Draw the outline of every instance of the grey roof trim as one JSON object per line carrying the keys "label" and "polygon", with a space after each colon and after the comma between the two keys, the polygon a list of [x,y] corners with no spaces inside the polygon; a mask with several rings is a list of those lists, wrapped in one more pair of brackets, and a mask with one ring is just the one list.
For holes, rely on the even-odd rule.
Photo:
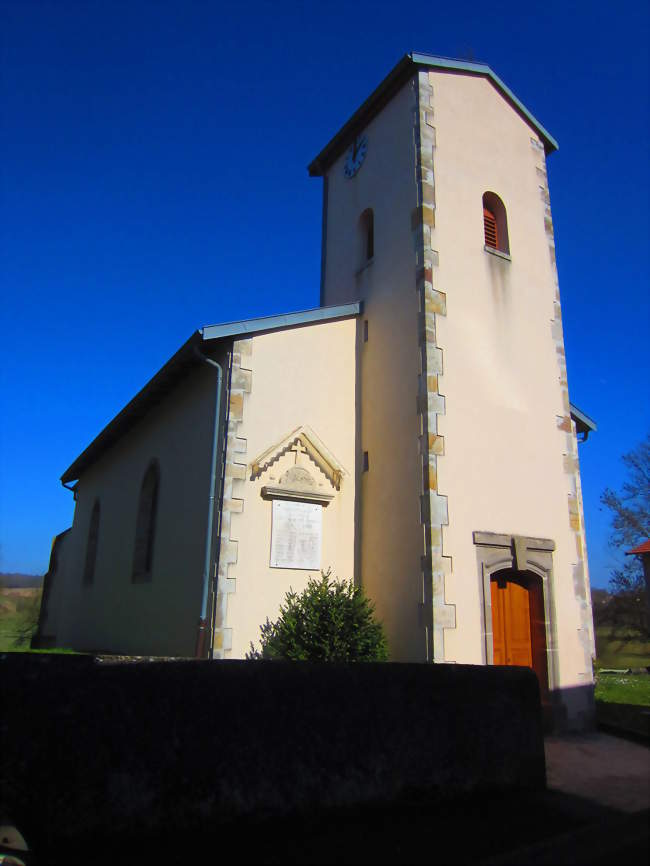
{"label": "grey roof trim", "polygon": [[329,321],[358,315],[361,311],[361,302],[351,304],[323,307],[298,312],[281,314],[215,325],[207,326],[200,330],[203,340],[211,340],[231,336],[251,334],[263,331],[275,330],[313,323]]}
{"label": "grey roof trim", "polygon": [[313,176],[322,176],[336,158],[345,150],[354,134],[364,128],[370,121],[406,82],[418,67],[434,68],[454,72],[487,77],[495,87],[522,117],[541,137],[547,154],[559,149],[558,143],[487,64],[440,57],[423,53],[413,52],[404,56],[308,166],[309,174]]}
{"label": "grey roof trim", "polygon": [[582,433],[597,432],[597,423],[572,403],[570,403],[570,412],[572,417],[576,424],[577,432]]}
{"label": "grey roof trim", "polygon": [[65,484],[75,480],[107,450],[111,447],[175,387],[191,368],[201,363],[194,350],[206,343],[229,337],[282,329],[296,326],[329,321],[356,316],[362,311],[362,303],[317,308],[311,310],[265,317],[205,327],[194,333],[135,396],[108,424],[66,470],[61,477],[61,482]]}
{"label": "grey roof trim", "polygon": [[434,68],[455,70],[472,74],[483,75],[489,78],[495,86],[513,105],[543,139],[547,154],[559,149],[559,145],[553,137],[532,114],[505,83],[487,64],[443,58],[414,52],[411,56],[414,63]]}
{"label": "grey roof trim", "polygon": [[107,425],[66,470],[61,477],[61,483],[65,484],[75,480],[107,450],[114,444],[130,429],[182,379],[190,367],[199,362],[194,353],[194,347],[201,344],[201,336],[197,330],[133,398]]}

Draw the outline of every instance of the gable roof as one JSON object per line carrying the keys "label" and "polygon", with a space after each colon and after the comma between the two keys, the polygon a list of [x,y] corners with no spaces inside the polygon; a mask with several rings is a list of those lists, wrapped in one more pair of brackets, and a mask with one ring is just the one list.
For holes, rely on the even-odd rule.
{"label": "gable roof", "polygon": [[308,169],[311,176],[322,176],[333,162],[343,153],[353,137],[365,128],[372,119],[409,79],[419,69],[431,69],[486,78],[514,109],[541,138],[547,155],[559,148],[558,144],[548,131],[541,125],[525,106],[487,64],[441,57],[423,53],[413,52],[405,55],[309,165]]}
{"label": "gable roof", "polygon": [[122,409],[64,472],[60,480],[64,484],[74,481],[107,450],[111,447],[157,404],[195,367],[203,363],[196,350],[204,351],[223,339],[281,330],[356,316],[362,311],[362,303],[357,303],[317,308],[309,310],[206,326],[196,331],[160,369],[133,399]]}

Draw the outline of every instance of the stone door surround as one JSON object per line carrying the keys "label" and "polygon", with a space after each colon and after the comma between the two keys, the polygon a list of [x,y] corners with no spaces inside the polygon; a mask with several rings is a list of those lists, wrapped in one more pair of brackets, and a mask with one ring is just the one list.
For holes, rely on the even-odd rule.
{"label": "stone door surround", "polygon": [[555,542],[549,539],[481,531],[475,531],[472,536],[476,549],[480,587],[479,593],[483,610],[482,625],[482,651],[484,664],[493,664],[493,636],[490,580],[498,571],[509,569],[519,572],[531,572],[541,579],[543,591],[548,679],[551,693],[557,687],[559,680],[558,648],[555,621],[552,554],[555,549]]}

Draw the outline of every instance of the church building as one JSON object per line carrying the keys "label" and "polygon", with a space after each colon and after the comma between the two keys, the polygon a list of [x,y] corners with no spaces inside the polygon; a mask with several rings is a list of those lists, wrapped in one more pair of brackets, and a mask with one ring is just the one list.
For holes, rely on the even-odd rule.
{"label": "church building", "polygon": [[546,162],[557,142],[487,65],[412,53],[404,57],[308,166],[311,177],[323,178],[321,306],[312,310],[199,328],[67,469],[61,481],[75,491],[73,527],[55,538],[35,644],[125,654],[241,659],[259,639],[261,623],[274,619],[288,589],[300,591],[323,570],[363,586],[386,630],[391,662],[530,665],[538,674],[543,700],[559,725],[582,727],[591,715],[594,641],[577,446],[596,427],[569,399]]}

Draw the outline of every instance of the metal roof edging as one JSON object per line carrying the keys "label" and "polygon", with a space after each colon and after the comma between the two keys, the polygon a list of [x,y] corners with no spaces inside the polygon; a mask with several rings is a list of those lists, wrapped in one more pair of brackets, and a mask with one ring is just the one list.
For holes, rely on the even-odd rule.
{"label": "metal roof edging", "polygon": [[350,304],[324,307],[292,313],[276,315],[204,327],[195,332],[124,407],[115,415],[64,472],[60,479],[63,484],[74,481],[107,450],[127,432],[139,419],[141,411],[148,412],[150,405],[168,391],[171,380],[174,384],[186,364],[191,363],[195,346],[199,344],[234,336],[251,334],[306,324],[332,321],[359,315],[363,308],[362,301]]}
{"label": "metal roof edging", "polygon": [[387,75],[321,150],[308,165],[309,176],[322,176],[332,163],[343,151],[353,130],[362,125],[367,125],[384,104],[392,98],[396,89],[405,83],[412,71],[412,67],[423,66],[431,68],[454,70],[487,77],[529,125],[535,129],[544,141],[545,150],[547,154],[559,149],[559,144],[517,97],[513,92],[493,71],[487,64],[439,57],[422,53],[412,52],[403,56]]}
{"label": "metal roof edging", "polygon": [[362,302],[356,302],[349,304],[317,308],[309,310],[275,315],[203,327],[199,330],[204,341],[219,339],[224,337],[251,334],[263,331],[276,330],[301,325],[328,321],[355,316],[362,311]]}
{"label": "metal roof edging", "polygon": [[123,434],[122,427],[129,429],[133,422],[137,411],[151,399],[155,397],[156,388],[165,386],[165,377],[175,372],[177,368],[189,358],[195,346],[200,339],[200,331],[195,331],[182,345],[156,372],[134,396],[102,429],[61,475],[60,480],[63,485],[78,480],[81,472],[98,459],[99,455],[112,446]]}
{"label": "metal roof edging", "polygon": [[570,412],[574,417],[582,422],[590,431],[595,432],[597,431],[597,425],[595,421],[583,412],[577,407],[572,403],[570,403]]}
{"label": "metal roof edging", "polygon": [[455,69],[476,74],[487,75],[503,93],[516,107],[548,143],[552,150],[559,150],[559,145],[555,139],[524,105],[499,76],[487,64],[467,61],[439,58],[430,55],[413,52],[410,56],[414,63],[437,68]]}
{"label": "metal roof edging", "polygon": [[[330,165],[344,149],[347,144],[350,132],[363,120],[364,125],[370,121],[380,109],[408,79],[411,73],[412,61],[410,54],[405,54],[363,102],[353,113],[315,157],[311,161],[308,166],[309,176],[322,176]],[[330,152],[335,154],[330,161]]]}

